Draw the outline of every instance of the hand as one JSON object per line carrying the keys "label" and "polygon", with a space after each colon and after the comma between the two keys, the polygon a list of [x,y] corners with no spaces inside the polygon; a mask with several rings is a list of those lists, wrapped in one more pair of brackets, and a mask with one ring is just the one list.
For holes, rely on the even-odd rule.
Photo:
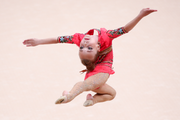
{"label": "hand", "polygon": [[27,46],[25,47],[37,46],[38,44],[38,42],[39,40],[35,38],[30,39],[24,40],[23,44]]}
{"label": "hand", "polygon": [[153,9],[147,8],[145,8],[141,10],[139,14],[139,16],[144,17],[148,15],[153,12],[157,12],[158,11]]}

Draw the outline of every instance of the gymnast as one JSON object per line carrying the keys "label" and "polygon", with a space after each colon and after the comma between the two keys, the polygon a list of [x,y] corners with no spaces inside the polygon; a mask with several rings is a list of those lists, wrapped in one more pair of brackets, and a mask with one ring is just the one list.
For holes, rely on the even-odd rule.
{"label": "gymnast", "polygon": [[[88,32],[84,34],[80,33],[75,33],[74,35],[66,36],[61,36],[53,38],[39,39],[35,38],[29,39],[23,41],[23,44],[29,47],[40,45],[47,44],[66,43],[75,44],[79,47],[79,57],[83,65],[86,66],[86,69],[81,71],[82,72],[86,72],[85,76],[84,81],[77,82],[74,86],[70,91],[63,91],[62,96],[54,103],[57,104],[67,103],[71,101],[77,96],[83,92],[86,91],[92,91],[96,93],[93,97],[91,94],[87,94],[86,100],[83,105],[86,107],[91,106],[92,106],[97,103],[102,102],[109,101],[115,98],[116,94],[116,90],[106,83],[110,75],[114,74],[115,73],[112,69],[113,59],[112,40],[128,32],[133,29],[140,20],[151,13],[158,11],[153,9],[147,8],[143,8],[140,12],[135,18],[124,26],[116,29],[110,30],[106,30],[105,28],[95,29],[90,29]],[[98,35],[94,35],[94,31],[97,31]]]}

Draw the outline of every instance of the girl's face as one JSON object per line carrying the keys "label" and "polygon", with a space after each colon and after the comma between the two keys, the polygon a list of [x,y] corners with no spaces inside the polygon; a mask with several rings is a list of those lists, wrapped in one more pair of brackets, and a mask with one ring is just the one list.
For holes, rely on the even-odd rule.
{"label": "girl's face", "polygon": [[98,52],[100,51],[100,47],[98,43],[98,36],[96,35],[87,35],[89,34],[85,35],[80,44],[79,55],[80,59],[88,59],[86,60],[94,61],[95,57],[97,53]]}

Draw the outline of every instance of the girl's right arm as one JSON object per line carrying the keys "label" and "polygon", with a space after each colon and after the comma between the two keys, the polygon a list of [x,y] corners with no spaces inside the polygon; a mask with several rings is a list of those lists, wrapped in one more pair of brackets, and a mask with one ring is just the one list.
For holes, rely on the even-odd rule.
{"label": "girl's right arm", "polygon": [[25,47],[30,47],[39,45],[48,44],[54,44],[58,43],[58,42],[57,38],[50,38],[42,39],[32,38],[30,39],[25,40],[24,39],[23,44],[27,46]]}
{"label": "girl's right arm", "polygon": [[[27,46],[27,47],[38,46],[36,45],[50,44],[63,43],[67,43],[74,44],[75,41],[75,44],[79,45],[80,41],[79,37],[80,38],[83,38],[84,34],[82,34],[76,33],[75,35],[67,36],[60,36],[56,38],[51,38],[41,39],[33,38],[25,40],[24,40],[23,44]],[[74,38],[76,39],[73,39]]]}

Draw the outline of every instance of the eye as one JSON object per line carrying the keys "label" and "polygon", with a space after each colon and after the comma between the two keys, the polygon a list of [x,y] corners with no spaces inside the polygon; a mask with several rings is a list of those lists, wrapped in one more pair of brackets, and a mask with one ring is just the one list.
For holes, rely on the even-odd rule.
{"label": "eye", "polygon": [[82,45],[80,48],[81,49],[83,49]]}
{"label": "eye", "polygon": [[89,51],[90,50],[94,49],[92,47],[88,47]]}

